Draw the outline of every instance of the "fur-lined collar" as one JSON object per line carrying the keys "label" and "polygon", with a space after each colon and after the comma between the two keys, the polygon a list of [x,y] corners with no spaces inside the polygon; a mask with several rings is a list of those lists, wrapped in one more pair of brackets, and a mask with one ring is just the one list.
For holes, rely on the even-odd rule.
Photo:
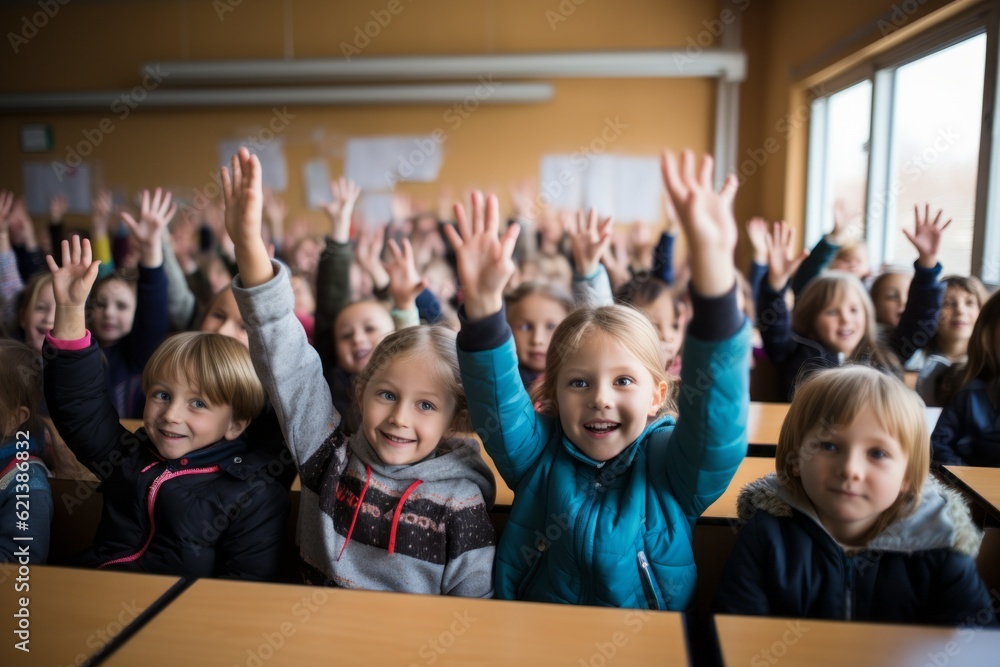
{"label": "fur-lined collar", "polygon": [[[893,523],[866,545],[867,550],[899,552],[911,552],[942,548],[949,548],[957,552],[974,558],[978,553],[983,536],[973,523],[967,505],[959,492],[938,482],[934,477],[928,476],[923,487],[921,500],[915,511]],[[811,504],[801,502],[784,486],[778,481],[776,473],[771,473],[764,477],[749,483],[740,492],[737,503],[738,516],[744,521],[760,510],[777,517],[791,517],[795,509],[808,516],[818,525],[823,526]]]}

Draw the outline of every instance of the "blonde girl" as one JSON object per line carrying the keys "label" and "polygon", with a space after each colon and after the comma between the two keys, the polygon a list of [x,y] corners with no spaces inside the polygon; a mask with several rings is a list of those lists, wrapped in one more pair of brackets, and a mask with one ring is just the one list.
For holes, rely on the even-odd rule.
{"label": "blonde girl", "polygon": [[[739,518],[745,522],[717,589],[714,611],[723,613],[947,625],[992,620],[989,597],[973,561],[982,540],[960,495],[928,477],[928,436],[921,401],[898,379],[867,367],[853,365],[815,373],[800,385],[779,434],[774,473],[743,488],[738,501]],[[975,618],[982,609],[991,618]]]}

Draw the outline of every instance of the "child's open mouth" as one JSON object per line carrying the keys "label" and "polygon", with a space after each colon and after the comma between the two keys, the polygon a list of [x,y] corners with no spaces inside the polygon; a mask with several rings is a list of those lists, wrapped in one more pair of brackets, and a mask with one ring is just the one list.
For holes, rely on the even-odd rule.
{"label": "child's open mouth", "polygon": [[417,441],[416,440],[403,438],[391,435],[382,431],[380,431],[381,434],[389,443],[397,445],[408,445]]}
{"label": "child's open mouth", "polygon": [[584,424],[584,428],[590,433],[595,436],[600,437],[608,435],[620,428],[621,424],[616,422],[606,421],[601,421],[597,422],[592,422]]}

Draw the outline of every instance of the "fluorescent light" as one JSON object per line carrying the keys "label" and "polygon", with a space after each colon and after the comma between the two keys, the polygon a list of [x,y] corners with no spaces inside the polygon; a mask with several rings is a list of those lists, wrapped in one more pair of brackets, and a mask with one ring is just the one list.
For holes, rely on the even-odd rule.
{"label": "fluorescent light", "polygon": [[297,105],[430,104],[445,104],[475,101],[482,104],[531,103],[545,102],[553,98],[553,88],[550,84],[536,83],[487,82],[477,83],[377,86],[209,89],[159,90],[144,91],[142,99],[136,96],[135,90],[8,94],[0,95],[0,111],[27,111],[97,109],[125,108],[125,104],[149,108]]}
{"label": "fluorescent light", "polygon": [[510,78],[641,78],[718,77],[731,81],[743,81],[746,71],[745,54],[740,50],[700,49],[696,52],[680,49],[659,51],[441,56],[332,58],[328,59],[262,60],[172,61],[146,64],[142,71],[153,69],[162,75],[166,84],[272,83],[276,82],[293,83],[374,80],[437,80],[474,79],[479,77]]}

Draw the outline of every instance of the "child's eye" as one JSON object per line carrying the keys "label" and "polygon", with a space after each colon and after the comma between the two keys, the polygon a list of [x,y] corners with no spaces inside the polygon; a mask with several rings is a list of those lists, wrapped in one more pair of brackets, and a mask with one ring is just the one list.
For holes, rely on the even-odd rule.
{"label": "child's eye", "polygon": [[165,401],[169,401],[170,397],[168,393],[164,391],[157,391],[152,393],[152,397],[156,400]]}
{"label": "child's eye", "polygon": [[585,388],[589,385],[587,381],[583,379],[578,378],[574,378],[569,381],[568,386],[575,388]]}
{"label": "child's eye", "polygon": [[225,320],[225,316],[222,312],[218,311],[211,313],[211,317],[215,318],[219,320]]}
{"label": "child's eye", "polygon": [[828,441],[824,441],[819,444],[820,451],[830,452],[834,452],[837,448],[835,444]]}
{"label": "child's eye", "polygon": [[423,411],[431,411],[435,410],[435,406],[431,403],[426,401],[419,401],[418,404],[419,409]]}
{"label": "child's eye", "polygon": [[381,391],[376,394],[378,397],[388,401],[396,401],[396,396],[392,392],[386,391]]}
{"label": "child's eye", "polygon": [[527,323],[521,323],[516,326],[518,331],[524,332],[528,332],[532,329],[531,325]]}
{"label": "child's eye", "polygon": [[200,399],[195,399],[190,402],[192,406],[198,409],[202,409],[207,408],[207,404]]}
{"label": "child's eye", "polygon": [[874,449],[870,451],[869,455],[873,458],[878,460],[883,459],[888,457],[888,455],[885,451],[878,449]]}
{"label": "child's eye", "polygon": [[616,378],[614,384],[618,386],[629,386],[636,383],[634,379],[626,376]]}
{"label": "child's eye", "polygon": [[548,329],[546,330],[552,331],[557,327],[557,323],[548,323],[546,328]]}

